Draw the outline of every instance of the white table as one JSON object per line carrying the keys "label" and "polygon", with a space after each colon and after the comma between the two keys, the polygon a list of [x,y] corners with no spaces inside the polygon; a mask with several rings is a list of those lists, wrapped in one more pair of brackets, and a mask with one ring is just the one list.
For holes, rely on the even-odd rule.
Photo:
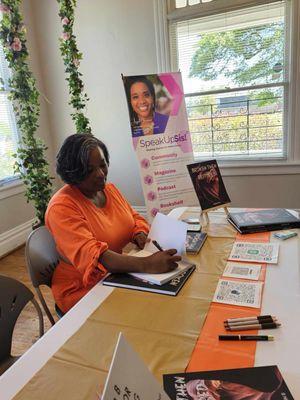
{"label": "white table", "polygon": [[[270,365],[278,365],[295,399],[300,399],[300,347],[299,343],[300,333],[300,240],[298,236],[280,243],[279,263],[275,265],[268,265],[262,305],[262,314],[276,314],[282,324],[280,329],[269,331],[260,331],[261,335],[269,333],[275,336],[275,341],[267,346],[263,343],[258,342],[255,359],[255,366]],[[114,289],[103,285],[99,283],[39,340],[9,369],[0,377],[0,400],[12,399],[21,389],[44,365],[54,354],[83,324],[92,313],[107,297]],[[187,208],[179,208],[169,214],[177,219]]]}

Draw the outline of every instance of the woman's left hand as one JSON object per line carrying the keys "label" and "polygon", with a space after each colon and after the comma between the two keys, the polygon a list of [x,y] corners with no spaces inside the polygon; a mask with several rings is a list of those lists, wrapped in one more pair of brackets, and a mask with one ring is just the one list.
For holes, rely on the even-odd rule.
{"label": "woman's left hand", "polygon": [[140,249],[143,249],[147,240],[147,235],[143,232],[139,232],[134,236],[133,241]]}

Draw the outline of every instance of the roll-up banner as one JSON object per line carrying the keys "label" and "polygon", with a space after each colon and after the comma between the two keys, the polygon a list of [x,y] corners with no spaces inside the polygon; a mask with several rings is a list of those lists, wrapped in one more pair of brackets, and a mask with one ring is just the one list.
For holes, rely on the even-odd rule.
{"label": "roll-up banner", "polygon": [[133,145],[139,161],[142,184],[149,220],[152,220],[158,211],[167,214],[172,208],[197,205],[198,203],[186,165],[194,160],[181,77],[180,71],[173,73],[168,73],[134,76],[122,76],[128,105]]}

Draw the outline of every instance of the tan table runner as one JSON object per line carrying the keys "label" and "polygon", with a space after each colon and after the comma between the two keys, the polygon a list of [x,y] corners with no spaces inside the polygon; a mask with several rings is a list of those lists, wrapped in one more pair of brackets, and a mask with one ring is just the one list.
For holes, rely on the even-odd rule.
{"label": "tan table runner", "polygon": [[14,399],[38,400],[67,399],[73,400],[96,399],[104,384],[118,335],[121,330],[158,379],[162,381],[162,374],[184,371],[189,361],[206,316],[219,278],[223,271],[235,237],[235,232],[228,225],[224,217],[217,224],[211,223],[208,230],[209,236],[199,255],[190,258],[197,264],[197,268],[179,294],[175,297],[121,289],[116,289],[88,319],[84,325],[80,328],[19,393]]}

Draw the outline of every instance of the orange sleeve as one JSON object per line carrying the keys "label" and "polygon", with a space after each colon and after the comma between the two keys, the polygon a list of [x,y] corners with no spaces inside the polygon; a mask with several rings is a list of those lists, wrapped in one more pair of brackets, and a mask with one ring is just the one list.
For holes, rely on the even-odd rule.
{"label": "orange sleeve", "polygon": [[136,234],[140,232],[144,232],[147,235],[149,232],[149,225],[147,221],[136,211],[129,205],[130,208],[135,222],[132,238],[133,239]]}
{"label": "orange sleeve", "polygon": [[141,216],[138,212],[133,209],[126,199],[116,187],[112,184],[111,185],[114,189],[115,192],[119,198],[124,204],[132,215],[134,220],[134,226],[132,236],[132,240],[136,234],[140,232],[144,232],[147,235],[149,232],[149,225],[145,218]]}
{"label": "orange sleeve", "polygon": [[105,275],[107,271],[103,265],[99,262],[99,258],[102,253],[108,249],[107,243],[96,240],[92,233],[88,222],[75,205],[70,202],[66,201],[65,204],[55,204],[48,209],[47,214],[46,222],[49,229],[53,235],[59,252],[82,274],[83,285],[86,287],[101,279],[101,276]]}

